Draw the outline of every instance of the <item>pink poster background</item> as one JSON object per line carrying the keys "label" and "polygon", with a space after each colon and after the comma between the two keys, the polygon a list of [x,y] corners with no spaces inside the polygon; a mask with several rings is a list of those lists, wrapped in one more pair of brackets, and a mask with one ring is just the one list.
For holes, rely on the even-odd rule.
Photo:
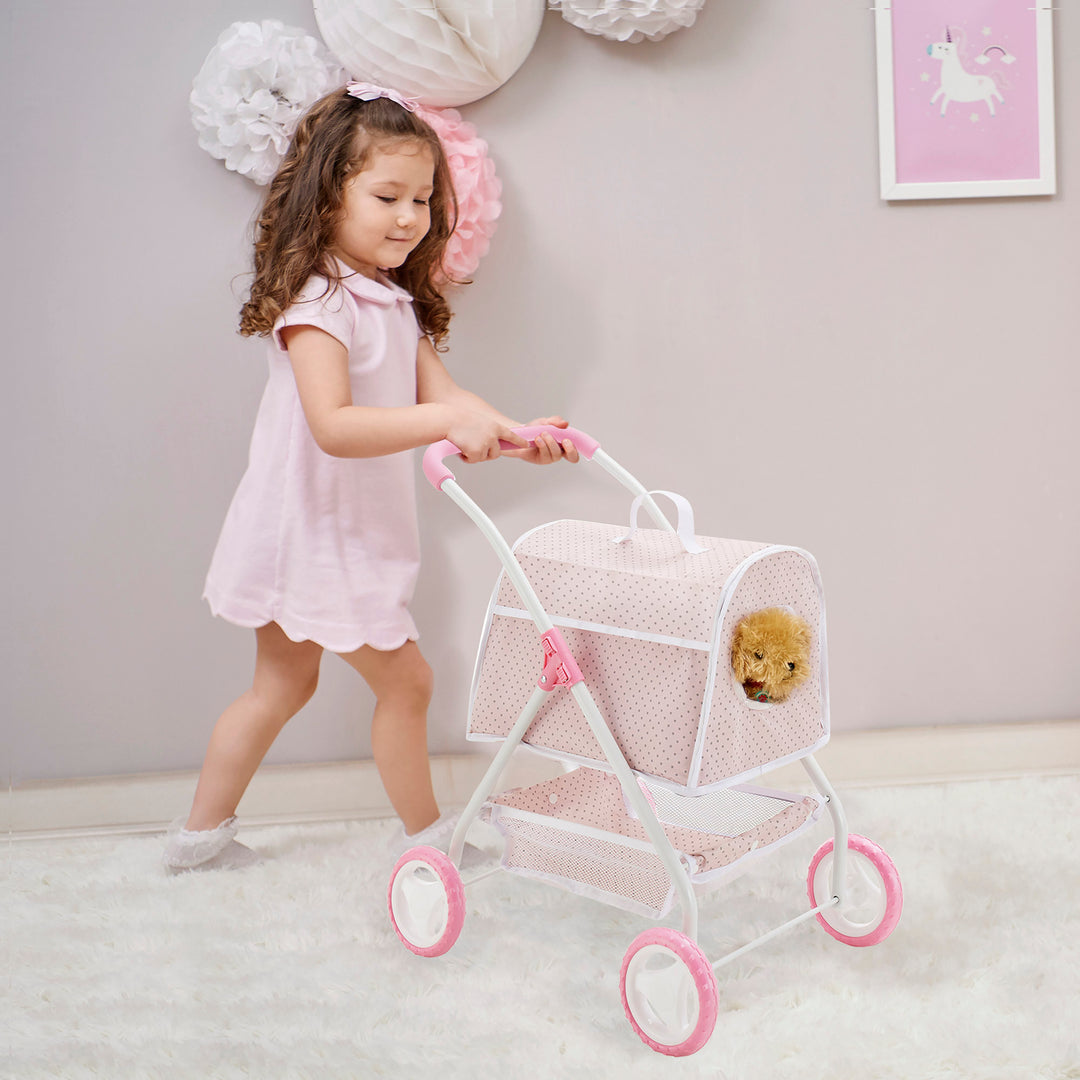
{"label": "pink poster background", "polygon": [[[1035,14],[1033,0],[892,0],[893,64],[897,183],[1032,179],[1039,178],[1039,144]],[[986,101],[951,101],[941,117],[941,97],[931,104],[932,97],[941,84],[943,61],[928,54],[929,45],[946,41],[946,25],[958,47],[957,55],[963,69],[972,75],[992,76],[1004,100],[993,99],[996,115],[992,115]],[[1012,64],[1003,63],[1000,49],[992,49],[989,64],[976,63],[977,56],[997,45],[1016,58]]]}

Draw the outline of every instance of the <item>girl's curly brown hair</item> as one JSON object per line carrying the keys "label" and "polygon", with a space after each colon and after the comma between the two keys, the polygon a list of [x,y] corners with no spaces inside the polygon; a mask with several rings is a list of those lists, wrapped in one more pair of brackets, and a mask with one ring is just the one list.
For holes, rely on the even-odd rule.
{"label": "girl's curly brown hair", "polygon": [[255,227],[254,277],[248,301],[241,308],[240,333],[245,336],[270,334],[277,317],[293,303],[307,280],[315,273],[327,279],[332,290],[341,282],[331,249],[342,214],[345,183],[363,169],[373,149],[400,142],[417,142],[428,147],[434,160],[434,188],[430,201],[431,227],[400,268],[386,270],[387,277],[411,293],[419,325],[439,349],[448,332],[451,312],[439,289],[444,252],[457,221],[457,205],[448,165],[440,142],[433,129],[418,116],[383,97],[366,102],[351,96],[343,89],[324,96],[303,116],[284,159],[269,188]]}

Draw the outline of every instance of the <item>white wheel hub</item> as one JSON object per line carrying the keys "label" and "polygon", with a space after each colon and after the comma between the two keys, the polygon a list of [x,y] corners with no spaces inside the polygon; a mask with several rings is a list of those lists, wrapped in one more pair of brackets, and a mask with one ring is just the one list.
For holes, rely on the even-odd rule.
{"label": "white wheel hub", "polygon": [[626,971],[625,986],[626,999],[635,1020],[648,1037],[663,1045],[672,1046],[685,1042],[697,1028],[700,1008],[698,989],[691,973],[683,960],[670,949],[658,944],[650,944],[639,949],[630,960]]}
{"label": "white wheel hub", "polygon": [[[883,922],[888,902],[888,895],[882,875],[873,861],[861,852],[849,849],[846,856],[845,895],[842,905],[836,905],[824,909],[821,914],[829,925],[846,936],[857,937],[871,933]],[[834,854],[830,851],[819,863],[814,874],[813,889],[819,903],[833,895],[831,880]]]}
{"label": "white wheel hub", "polygon": [[391,891],[391,906],[394,919],[399,929],[412,944],[420,948],[430,948],[440,940],[446,931],[449,919],[449,905],[445,887],[437,873],[423,860],[411,860],[401,867],[394,879]]}

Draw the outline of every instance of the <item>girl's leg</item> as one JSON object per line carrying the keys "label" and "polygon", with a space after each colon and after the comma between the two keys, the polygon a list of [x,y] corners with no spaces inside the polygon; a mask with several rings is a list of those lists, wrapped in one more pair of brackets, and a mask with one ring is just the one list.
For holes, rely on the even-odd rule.
{"label": "girl's leg", "polygon": [[433,688],[432,672],[415,642],[409,641],[397,650],[383,652],[367,646],[341,657],[361,674],[376,696],[377,701],[372,723],[372,751],[386,791],[409,836],[437,821],[439,813],[433,792],[427,748],[427,711]]}
{"label": "girl's leg", "polygon": [[297,643],[290,640],[275,622],[256,629],[257,655],[252,687],[224,711],[214,728],[204,760],[186,829],[192,831],[212,830],[232,816],[255,771],[283,726],[310,698],[316,689],[322,647],[309,641]]}

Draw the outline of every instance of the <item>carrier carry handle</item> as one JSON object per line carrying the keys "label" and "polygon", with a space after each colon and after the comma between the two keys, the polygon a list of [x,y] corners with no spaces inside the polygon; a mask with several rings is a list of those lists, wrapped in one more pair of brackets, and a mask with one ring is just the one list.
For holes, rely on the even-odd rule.
{"label": "carrier carry handle", "polygon": [[[594,438],[572,427],[562,428],[551,425],[532,425],[513,428],[515,433],[532,443],[542,434],[551,434],[560,444],[568,438],[586,459],[590,461],[600,444]],[[448,438],[429,446],[423,457],[423,470],[427,478],[438,491],[446,481],[455,479],[454,474],[444,463],[444,459],[452,455],[460,455],[462,451]],[[514,444],[500,439],[501,448],[507,450],[521,449]]]}
{"label": "carrier carry handle", "polygon": [[612,539],[614,543],[621,543],[632,538],[638,528],[638,513],[644,501],[651,495],[660,494],[669,498],[676,506],[678,513],[676,532],[683,547],[689,554],[701,554],[708,550],[696,541],[693,509],[689,501],[684,496],[670,491],[657,489],[637,495],[631,504],[630,527],[628,533]]}

